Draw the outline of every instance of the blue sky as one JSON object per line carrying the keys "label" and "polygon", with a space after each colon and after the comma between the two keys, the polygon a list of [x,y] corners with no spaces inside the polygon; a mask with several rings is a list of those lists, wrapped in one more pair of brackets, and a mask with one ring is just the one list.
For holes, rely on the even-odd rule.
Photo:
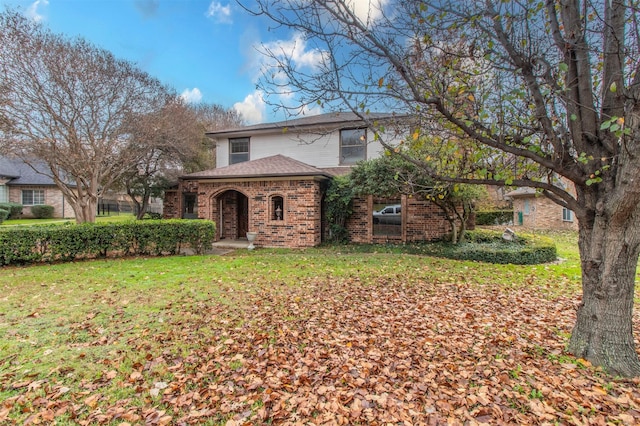
{"label": "blue sky", "polygon": [[307,51],[301,39],[284,29],[274,32],[265,18],[251,16],[239,7],[234,0],[0,0],[0,11],[6,6],[16,8],[30,18],[40,22],[56,33],[61,33],[71,37],[80,36],[100,47],[109,50],[118,58],[132,61],[145,71],[172,87],[189,101],[213,103],[238,110],[249,124],[279,120],[285,118],[274,114],[272,107],[265,104],[256,86],[264,60],[256,49],[262,44],[277,44],[294,50],[301,66],[312,66],[321,52]]}

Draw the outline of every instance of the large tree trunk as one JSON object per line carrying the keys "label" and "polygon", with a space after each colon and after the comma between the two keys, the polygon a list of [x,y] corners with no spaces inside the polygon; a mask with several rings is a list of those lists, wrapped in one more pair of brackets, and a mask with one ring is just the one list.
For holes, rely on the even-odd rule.
{"label": "large tree trunk", "polygon": [[640,363],[633,338],[632,316],[636,268],[638,260],[640,228],[636,216],[632,214],[625,223],[616,225],[595,219],[595,229],[587,224],[580,224],[579,241],[582,269],[582,282],[583,292],[582,301],[577,312],[577,319],[569,344],[569,351],[576,356],[589,360],[594,365],[602,366],[609,374],[627,377],[640,376]]}
{"label": "large tree trunk", "polygon": [[75,215],[76,223],[79,224],[88,222],[89,223],[94,223],[96,218],[97,210],[97,198],[93,197],[87,195],[80,199],[69,199],[69,203],[74,211]]}

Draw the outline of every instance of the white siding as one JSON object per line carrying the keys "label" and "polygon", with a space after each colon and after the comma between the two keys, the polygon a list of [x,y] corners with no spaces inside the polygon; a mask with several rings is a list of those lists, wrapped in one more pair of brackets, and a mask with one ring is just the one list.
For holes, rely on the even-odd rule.
{"label": "white siding", "polygon": [[[250,160],[254,160],[280,154],[319,168],[340,166],[340,130],[325,135],[317,135],[284,133],[250,136]],[[229,165],[229,144],[228,139],[219,139],[217,143],[217,167],[224,167]],[[382,145],[377,141],[373,141],[373,134],[368,131],[367,136],[368,143],[367,148],[367,159],[377,158],[383,153]]]}

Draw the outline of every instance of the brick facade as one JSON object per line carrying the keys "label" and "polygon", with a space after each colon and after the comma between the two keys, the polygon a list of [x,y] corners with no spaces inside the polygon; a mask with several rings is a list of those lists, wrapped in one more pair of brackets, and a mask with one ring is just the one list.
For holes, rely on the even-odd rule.
{"label": "brick facade", "polygon": [[[177,190],[168,191],[165,197],[164,217],[179,217],[182,210],[180,194],[184,192],[196,192],[198,196],[198,218],[212,220],[217,223],[216,240],[227,239],[233,240],[245,238],[247,231],[259,233],[254,244],[263,247],[310,247],[319,245],[322,240],[321,204],[324,185],[324,180],[311,177],[303,178],[264,180],[250,180],[235,182],[215,181],[182,181]],[[274,209],[275,197],[279,197],[283,205],[279,220]],[[247,213],[245,225],[243,214]]]}
{"label": "brick facade", "polygon": [[[398,199],[387,199],[370,197],[355,198],[353,205],[353,212],[346,225],[352,242],[359,243],[399,243],[440,240],[450,233],[450,226],[443,211],[433,203],[425,200],[421,200],[411,197],[403,196]],[[373,217],[374,205],[395,204],[399,202],[402,206],[401,228],[398,235],[376,235],[374,231]]]}
{"label": "brick facade", "polygon": [[[536,229],[541,229],[562,230],[567,229],[578,230],[578,222],[573,211],[565,209],[531,188],[520,188],[507,194],[512,199],[514,214],[513,226],[521,226],[525,228]],[[575,197],[575,187],[573,183],[564,178],[560,180],[558,185]]]}
{"label": "brick facade", "polygon": [[570,214],[570,220],[565,220],[568,212],[565,212],[563,218],[563,208],[544,196],[539,195],[537,196],[513,198],[514,220],[514,225],[532,229],[551,229],[560,230],[567,229],[578,230],[578,223],[572,211]]}
{"label": "brick facade", "polygon": [[[167,191],[165,197],[164,214],[166,218],[179,218],[183,209],[181,193],[198,193],[198,217],[216,222],[216,240],[232,240],[245,238],[245,231],[258,232],[254,245],[261,247],[285,247],[296,248],[317,246],[322,242],[326,227],[324,221],[322,203],[327,180],[309,177],[287,179],[259,180],[252,179],[232,182],[222,180],[182,180],[177,189]],[[429,241],[441,239],[451,231],[443,212],[433,203],[404,196],[397,200],[375,199],[371,196],[354,199],[353,213],[346,223],[351,243],[375,243]],[[373,217],[374,205],[400,202],[402,206],[402,225],[398,227],[400,233],[392,235],[378,235],[374,232]],[[278,219],[274,210],[274,197],[280,197],[283,205],[282,219]],[[247,212],[246,225],[243,224],[243,208]]]}
{"label": "brick facade", "polygon": [[[9,201],[22,204],[22,190],[44,190],[45,204],[54,207],[53,218],[75,218],[75,214],[71,206],[65,199],[61,192],[57,187],[45,186],[25,186],[13,185],[9,187]],[[31,211],[31,206],[23,206],[22,215],[25,218],[33,218]]]}

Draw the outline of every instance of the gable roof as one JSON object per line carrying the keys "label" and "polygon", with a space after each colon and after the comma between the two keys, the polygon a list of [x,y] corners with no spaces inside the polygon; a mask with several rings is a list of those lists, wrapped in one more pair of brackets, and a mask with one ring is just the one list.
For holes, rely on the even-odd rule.
{"label": "gable roof", "polygon": [[[288,129],[311,129],[315,128],[326,129],[330,129],[343,128],[355,126],[361,126],[365,123],[358,115],[352,112],[333,112],[271,123],[264,123],[247,126],[236,127],[207,132],[207,135],[215,138],[229,136],[236,137],[246,135],[254,135],[258,133],[265,133],[282,132]],[[372,120],[389,120],[401,117],[392,113],[369,113],[365,116]]]}
{"label": "gable roof", "polygon": [[258,159],[234,164],[229,166],[193,173],[183,176],[183,179],[213,179],[236,178],[277,177],[298,176],[316,176],[329,178],[333,176],[331,172],[321,169],[315,167],[283,155],[278,154],[273,156]]}
{"label": "gable roof", "polygon": [[46,185],[51,186],[56,184],[50,177],[45,174],[49,172],[48,167],[43,161],[33,161],[31,166],[26,163],[22,160],[17,158],[4,157],[0,157],[0,176],[12,179],[5,185]]}

